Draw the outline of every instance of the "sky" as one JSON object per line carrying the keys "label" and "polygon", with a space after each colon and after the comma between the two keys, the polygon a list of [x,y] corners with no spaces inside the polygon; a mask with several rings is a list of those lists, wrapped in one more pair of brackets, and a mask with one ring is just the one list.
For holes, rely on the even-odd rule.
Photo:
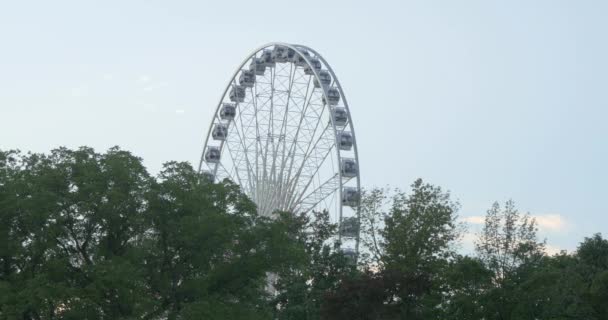
{"label": "sky", "polygon": [[470,245],[487,209],[496,201],[514,200],[519,210],[537,217],[541,237],[547,238],[550,250],[573,250],[583,238],[599,231],[608,236],[608,13],[607,1],[512,0],[508,1],[467,0],[373,1],[142,1],[0,1],[0,149],[45,152],[57,147],[90,146],[101,152],[117,144],[143,158],[150,172],[157,173],[167,160],[198,162],[214,109],[235,68],[255,48],[274,41],[307,45],[321,53],[337,74],[347,97],[357,134],[362,184],[365,188],[390,186],[406,189],[417,177],[448,190],[461,205],[460,217],[471,226],[465,240]]}

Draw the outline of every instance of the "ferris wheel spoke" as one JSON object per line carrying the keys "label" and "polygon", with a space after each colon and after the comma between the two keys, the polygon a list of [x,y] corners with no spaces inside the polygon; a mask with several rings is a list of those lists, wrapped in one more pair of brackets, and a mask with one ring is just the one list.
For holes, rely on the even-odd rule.
{"label": "ferris wheel spoke", "polygon": [[[292,179],[292,188],[296,187],[301,175],[307,164],[307,160],[310,160],[313,152],[318,152],[318,148],[321,142],[326,139],[325,134],[331,126],[329,122],[324,128],[321,135],[319,137],[314,143],[310,143],[307,149],[302,158],[303,159],[296,173]],[[325,152],[322,163],[333,147],[329,141],[330,145],[326,147],[327,151]],[[316,167],[315,172],[316,173],[320,167],[321,163],[317,163]],[[309,185],[311,181],[306,184]]]}
{"label": "ferris wheel spoke", "polygon": [[287,126],[289,118],[290,108],[290,101],[291,93],[293,86],[293,78],[295,75],[293,65],[290,64],[290,67],[288,79],[288,85],[287,96],[284,102],[285,104],[285,108],[284,117],[282,123],[281,131],[280,135],[282,136],[282,148],[279,174],[278,179],[278,196],[277,203],[280,208],[284,205],[286,194],[284,186],[285,182],[284,178],[285,172],[285,166],[289,155],[286,151],[287,141]]}
{"label": "ferris wheel spoke", "polygon": [[[304,96],[304,104],[301,109],[299,120],[296,127],[295,133],[287,153],[289,161],[289,167],[287,173],[287,178],[291,177],[292,172],[296,158],[296,149],[298,145],[303,122],[305,118],[306,113],[308,109],[310,99],[309,97],[307,102],[306,98],[308,95],[308,91]],[[292,182],[293,181],[289,180],[286,185],[286,189],[288,194],[293,194],[291,186]],[[288,203],[289,199],[286,197],[285,201]],[[309,86],[311,80],[309,78]],[[314,92],[314,86],[313,89]]]}
{"label": "ferris wheel spoke", "polygon": [[[300,202],[303,196],[310,187],[312,185],[314,185],[315,179],[315,178],[320,179],[320,177],[318,174],[321,167],[321,164],[326,160],[328,155],[331,154],[331,149],[325,153],[319,164],[311,166],[311,169],[314,170],[311,174],[307,174],[308,179],[306,180],[301,181],[303,187],[300,189],[298,198],[294,198],[296,203]],[[301,182],[298,180],[294,186],[294,187],[298,186],[297,182]],[[339,175],[339,173],[335,174]]]}
{"label": "ferris wheel spoke", "polygon": [[305,196],[301,196],[301,198],[296,201],[298,207],[294,208],[301,212],[306,212],[313,208],[335,192],[340,186],[340,175],[336,173],[335,175],[326,180],[322,183],[315,189],[309,193]]}

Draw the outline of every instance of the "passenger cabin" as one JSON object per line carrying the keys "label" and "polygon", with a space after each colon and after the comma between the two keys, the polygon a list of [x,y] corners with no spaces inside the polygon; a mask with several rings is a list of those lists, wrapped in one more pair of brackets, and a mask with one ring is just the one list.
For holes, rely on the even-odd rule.
{"label": "passenger cabin", "polygon": [[348,218],[343,218],[342,222],[340,226],[340,235],[343,237],[350,238],[354,238],[358,237],[359,233],[359,222],[357,217],[346,217]]}
{"label": "passenger cabin", "polygon": [[274,61],[278,63],[282,63],[287,62],[285,58],[284,60],[284,54],[287,50],[287,47],[279,45],[275,45],[275,46],[272,51],[272,57]]}
{"label": "passenger cabin", "polygon": [[358,168],[357,164],[355,160],[350,158],[343,158],[341,162],[341,172],[343,177],[347,177],[349,178],[356,177],[358,174]]}
{"label": "passenger cabin", "polygon": [[314,73],[313,69],[317,71],[318,72],[320,71],[322,66],[320,61],[318,58],[314,58],[314,57],[309,59],[310,63],[310,65],[306,65],[304,69],[305,74],[309,75],[313,75]]}
{"label": "passenger cabin", "polygon": [[275,67],[276,65],[275,61],[272,56],[272,50],[268,49],[264,49],[261,56],[260,57],[261,61],[265,64],[266,67]]}
{"label": "passenger cabin", "polygon": [[213,146],[208,146],[205,155],[205,161],[209,163],[219,163],[220,159],[220,155],[221,153],[219,147]]}
{"label": "passenger cabin", "polygon": [[323,103],[326,104],[327,104],[328,101],[330,106],[331,104],[332,106],[337,105],[340,100],[340,94],[337,88],[329,88],[327,91],[327,101],[325,94],[322,98]]}
{"label": "passenger cabin", "polygon": [[257,75],[263,76],[265,72],[266,66],[266,65],[260,58],[256,58],[254,57],[251,62],[249,66],[249,68],[250,70],[255,72],[256,76]]}
{"label": "passenger cabin", "polygon": [[325,87],[329,86],[331,83],[332,78],[329,72],[325,70],[322,70],[318,72],[319,78],[318,80],[315,76],[314,82],[314,86],[317,88],[319,88],[322,86],[321,85]]}
{"label": "passenger cabin", "polygon": [[357,188],[351,187],[345,187],[343,188],[342,197],[342,205],[351,207],[355,207],[359,204],[360,198],[360,194]]}
{"label": "passenger cabin", "polygon": [[302,67],[306,67],[307,63],[305,57],[310,59],[310,55],[308,51],[303,49],[301,51],[300,49],[300,54],[295,54],[293,58],[293,63],[297,66]]}
{"label": "passenger cabin", "polygon": [[351,133],[347,131],[341,131],[343,132],[339,132],[338,136],[339,144],[339,148],[342,150],[351,150],[353,145],[353,137]]}
{"label": "passenger cabin", "polygon": [[254,86],[256,78],[255,72],[250,70],[242,70],[242,71],[239,77],[239,83],[241,86],[250,88]]}
{"label": "passenger cabin", "polygon": [[284,46],[278,45],[277,45],[273,48],[272,52],[272,56],[273,60],[277,63],[284,63],[292,61],[293,58],[296,52],[292,49]]}
{"label": "passenger cabin", "polygon": [[353,266],[356,265],[357,259],[357,254],[355,250],[351,248],[342,248],[341,251],[344,256],[346,259],[348,264]]}
{"label": "passenger cabin", "polygon": [[235,118],[236,114],[236,108],[234,104],[228,103],[223,103],[221,108],[220,111],[220,118],[223,120],[232,120]]}
{"label": "passenger cabin", "polygon": [[229,95],[229,99],[233,102],[243,102],[245,98],[246,94],[245,87],[237,85],[235,86],[233,85],[230,91]]}
{"label": "passenger cabin", "polygon": [[214,182],[214,174],[207,170],[203,170],[202,172],[201,170],[201,178],[205,181],[212,183]]}
{"label": "passenger cabin", "polygon": [[345,108],[343,107],[335,107],[331,109],[331,112],[335,126],[345,126],[348,121],[348,116]]}
{"label": "passenger cabin", "polygon": [[212,136],[214,140],[225,140],[228,134],[228,128],[226,125],[222,124],[215,124],[215,125],[212,131]]}

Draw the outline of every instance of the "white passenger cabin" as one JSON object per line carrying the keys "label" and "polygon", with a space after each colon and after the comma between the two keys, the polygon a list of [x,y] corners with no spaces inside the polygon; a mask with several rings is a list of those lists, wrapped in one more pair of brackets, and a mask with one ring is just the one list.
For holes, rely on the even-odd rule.
{"label": "white passenger cabin", "polygon": [[348,121],[348,117],[346,109],[343,107],[335,107],[331,109],[331,112],[333,119],[335,125],[340,127],[345,126]]}
{"label": "white passenger cabin", "polygon": [[218,163],[220,160],[220,155],[221,153],[219,147],[213,146],[208,146],[205,155],[205,161],[209,163]]}
{"label": "white passenger cabin", "polygon": [[343,131],[338,133],[339,147],[342,150],[351,150],[353,145],[353,137],[351,133],[347,131]]}
{"label": "white passenger cabin", "polygon": [[233,120],[236,115],[236,108],[234,104],[228,103],[223,103],[221,108],[220,111],[220,118],[223,120]]}
{"label": "white passenger cabin", "polygon": [[229,95],[229,99],[233,102],[243,102],[245,98],[246,94],[245,87],[238,85],[235,86],[233,85],[230,91]]}
{"label": "white passenger cabin", "polygon": [[201,178],[205,181],[212,183],[214,182],[214,174],[207,170],[203,170],[201,173]]}
{"label": "white passenger cabin", "polygon": [[304,69],[305,74],[309,75],[313,75],[314,73],[313,69],[317,71],[318,72],[320,71],[322,66],[320,61],[318,58],[314,58],[314,57],[309,59],[310,63],[310,65],[306,65]]}
{"label": "white passenger cabin", "polygon": [[337,88],[328,88],[327,93],[327,101],[325,94],[322,98],[323,104],[327,104],[328,101],[331,106],[337,105],[340,100],[340,94]]}
{"label": "white passenger cabin", "polygon": [[331,76],[329,72],[325,70],[321,70],[318,74],[319,74],[319,78],[318,80],[315,76],[314,82],[314,86],[317,88],[319,88],[322,86],[326,87],[330,85],[332,80]]}
{"label": "white passenger cabin", "polygon": [[228,134],[228,128],[226,125],[222,124],[215,124],[215,125],[212,131],[212,136],[214,140],[225,140]]}
{"label": "white passenger cabin", "polygon": [[242,71],[239,77],[239,83],[241,86],[250,88],[254,86],[256,78],[255,72],[251,70],[242,70]]}
{"label": "white passenger cabin", "polygon": [[301,55],[299,54],[295,54],[292,60],[295,65],[301,67],[306,67],[307,63],[304,57],[309,58],[310,58],[310,55],[308,51],[303,49],[301,50],[300,51]]}
{"label": "white passenger cabin", "polygon": [[288,48],[284,46],[279,45],[275,45],[275,46],[272,51],[272,59],[277,63],[283,63],[287,62],[286,55],[287,50]]}
{"label": "white passenger cabin", "polygon": [[352,266],[356,265],[357,258],[357,254],[355,250],[351,248],[342,248],[341,251],[343,255],[344,255],[346,259],[348,264]]}
{"label": "white passenger cabin", "polygon": [[360,198],[360,194],[358,189],[354,187],[345,187],[343,188],[342,197],[342,205],[351,207],[355,207],[359,204]]}
{"label": "white passenger cabin", "polygon": [[257,75],[263,76],[265,72],[266,68],[266,64],[259,58],[257,58],[253,57],[251,62],[249,66],[249,69],[255,72],[256,76]]}
{"label": "white passenger cabin", "polygon": [[355,160],[350,158],[343,158],[341,162],[341,172],[343,177],[350,177],[348,178],[356,177],[358,174],[358,168],[357,164]]}
{"label": "white passenger cabin", "polygon": [[340,226],[340,235],[343,237],[350,238],[354,238],[358,237],[359,233],[359,222],[357,217],[346,217],[348,218],[343,218],[342,222]]}
{"label": "white passenger cabin", "polygon": [[272,50],[268,49],[264,49],[261,56],[260,57],[261,61],[265,64],[266,67],[275,67],[276,65],[275,61],[272,56]]}
{"label": "white passenger cabin", "polygon": [[292,49],[284,46],[278,45],[277,45],[273,48],[272,52],[272,56],[273,60],[277,63],[283,63],[290,62],[295,54],[295,51]]}

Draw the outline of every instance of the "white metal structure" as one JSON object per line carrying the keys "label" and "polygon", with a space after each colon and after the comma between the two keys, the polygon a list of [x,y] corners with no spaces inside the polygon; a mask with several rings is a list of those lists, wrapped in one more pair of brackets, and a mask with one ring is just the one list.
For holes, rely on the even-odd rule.
{"label": "white metal structure", "polygon": [[[358,252],[359,234],[358,230],[359,214],[360,179],[358,153],[352,118],[344,93],[335,74],[325,59],[313,49],[304,46],[281,43],[270,43],[257,49],[244,60],[232,77],[221,97],[207,134],[198,171],[214,181],[229,179],[240,185],[241,189],[256,203],[260,214],[269,216],[276,210],[305,213],[313,211],[328,210],[333,223],[338,223],[343,252]],[[342,227],[343,222],[348,223],[348,227]]]}

